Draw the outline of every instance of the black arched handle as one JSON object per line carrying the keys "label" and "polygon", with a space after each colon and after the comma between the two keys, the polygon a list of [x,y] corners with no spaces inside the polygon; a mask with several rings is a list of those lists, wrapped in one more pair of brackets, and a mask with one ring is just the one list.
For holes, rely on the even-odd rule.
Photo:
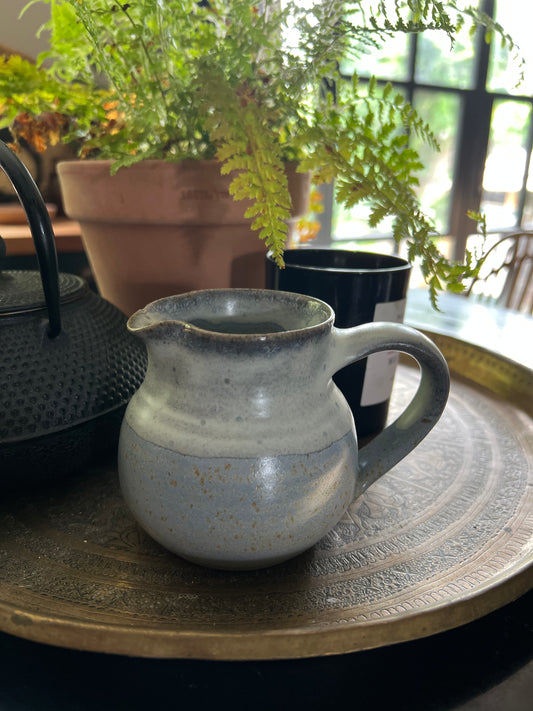
{"label": "black arched handle", "polygon": [[31,175],[26,167],[18,157],[4,142],[0,140],[0,164],[13,186],[26,213],[37,255],[45,300],[49,317],[49,336],[53,338],[60,334],[61,328],[59,282],[57,255],[53,230],[50,218],[43,199]]}

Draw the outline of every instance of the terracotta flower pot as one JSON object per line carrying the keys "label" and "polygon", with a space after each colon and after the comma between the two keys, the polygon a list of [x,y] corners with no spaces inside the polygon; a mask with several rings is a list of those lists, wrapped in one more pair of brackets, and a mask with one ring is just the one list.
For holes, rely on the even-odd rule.
{"label": "terracotta flower pot", "polygon": [[[196,289],[231,287],[264,287],[265,245],[251,229],[249,220],[244,217],[247,203],[234,201],[228,191],[230,177],[220,175],[220,165],[215,161],[187,161],[172,163],[156,160],[147,160],[119,170],[113,177],[110,173],[111,161],[69,161],[58,164],[58,173],[66,215],[80,223],[83,243],[100,294],[128,315],[155,299]],[[310,180],[308,175],[298,173],[293,169],[288,173],[292,196],[294,218],[306,211]]]}

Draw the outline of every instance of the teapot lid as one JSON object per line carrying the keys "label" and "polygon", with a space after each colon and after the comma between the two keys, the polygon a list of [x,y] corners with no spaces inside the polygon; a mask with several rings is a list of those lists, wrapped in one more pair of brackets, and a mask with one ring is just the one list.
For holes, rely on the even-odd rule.
{"label": "teapot lid", "polygon": [[[0,316],[30,312],[46,308],[46,304],[40,272],[36,271],[16,270],[0,271]],[[82,297],[89,288],[85,281],[76,275],[65,273],[59,273],[60,303],[64,304]]]}

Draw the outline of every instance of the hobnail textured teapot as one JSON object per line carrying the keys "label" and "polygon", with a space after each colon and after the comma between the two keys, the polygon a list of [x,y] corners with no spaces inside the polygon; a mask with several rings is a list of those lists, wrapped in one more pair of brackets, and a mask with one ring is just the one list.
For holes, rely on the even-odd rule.
{"label": "hobnail textured teapot", "polygon": [[11,488],[47,480],[85,467],[90,461],[116,445],[123,413],[129,400],[142,381],[146,366],[146,351],[143,343],[127,331],[125,315],[91,290],[85,280],[73,274],[59,273],[53,229],[42,197],[26,167],[5,143],[0,142],[0,165],[10,180],[26,212],[39,263],[39,271],[2,270],[0,265],[0,486]]}

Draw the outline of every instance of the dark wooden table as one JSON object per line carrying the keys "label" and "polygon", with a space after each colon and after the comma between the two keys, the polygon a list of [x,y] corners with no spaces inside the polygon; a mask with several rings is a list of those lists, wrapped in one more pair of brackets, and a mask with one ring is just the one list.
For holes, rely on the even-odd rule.
{"label": "dark wooden table", "polygon": [[[61,711],[161,709],[212,709],[222,707],[259,710],[359,708],[393,711],[530,711],[533,707],[533,591],[475,622],[431,637],[358,653],[285,661],[220,662],[216,661],[143,659],[62,649],[0,634],[0,711]],[[533,319],[492,309],[483,309],[458,296],[441,299],[442,314],[433,312],[425,294],[416,292],[409,297],[406,321],[419,328],[446,333],[502,353],[524,364],[532,366]]]}

